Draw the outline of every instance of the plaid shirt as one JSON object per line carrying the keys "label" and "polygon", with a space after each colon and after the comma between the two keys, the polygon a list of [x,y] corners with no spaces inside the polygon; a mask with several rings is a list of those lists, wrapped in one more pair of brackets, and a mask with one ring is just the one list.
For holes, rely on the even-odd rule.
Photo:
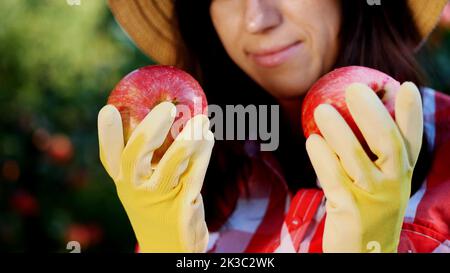
{"label": "plaid shirt", "polygon": [[[208,252],[322,252],[322,241],[324,225],[326,217],[324,193],[319,189],[307,189],[301,190],[294,194],[289,191],[280,167],[271,153],[261,152],[256,156],[252,153],[248,153],[252,160],[252,170],[249,179],[249,197],[243,195],[239,198],[235,209],[225,224],[216,232],[211,232],[208,248]],[[424,111],[425,134],[432,150],[434,157],[429,174],[419,190],[410,199],[404,220],[398,252],[450,252],[450,167],[449,163],[450,155],[450,97],[430,89],[422,88]]]}

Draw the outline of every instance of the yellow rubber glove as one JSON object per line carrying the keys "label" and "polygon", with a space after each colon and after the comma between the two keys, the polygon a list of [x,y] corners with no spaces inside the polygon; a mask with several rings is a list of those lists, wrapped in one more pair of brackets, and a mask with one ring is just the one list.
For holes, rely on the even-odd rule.
{"label": "yellow rubber glove", "polygon": [[128,215],[138,241],[141,252],[205,252],[208,241],[208,232],[204,217],[204,211],[202,199],[200,192],[214,142],[214,137],[209,128],[209,119],[204,115],[198,115],[190,119],[159,162],[155,169],[151,168],[152,152],[162,145],[174,121],[176,110],[175,106],[167,101],[156,106],[135,129],[126,145],[124,143],[121,116],[117,109],[111,105],[107,105],[99,112],[98,121],[98,128],[101,162],[115,183],[119,197]]}
{"label": "yellow rubber glove", "polygon": [[346,89],[346,102],[352,116],[372,151],[378,158],[375,162],[371,161],[345,120],[332,106],[325,104],[316,108],[314,118],[323,136],[311,135],[307,140],[306,146],[311,161],[327,199],[326,206],[327,215],[324,229],[323,246],[324,252],[397,252],[401,229],[405,212],[410,195],[412,174],[422,145],[423,121],[420,93],[414,84],[407,82],[402,85],[396,98],[395,107],[396,122],[394,121],[378,97],[368,86],[361,84],[353,84]]}

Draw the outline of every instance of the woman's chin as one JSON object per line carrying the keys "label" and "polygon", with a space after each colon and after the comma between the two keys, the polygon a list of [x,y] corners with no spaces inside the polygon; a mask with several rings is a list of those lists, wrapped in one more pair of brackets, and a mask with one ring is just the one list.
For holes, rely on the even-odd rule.
{"label": "woman's chin", "polygon": [[300,76],[295,76],[291,76],[283,77],[277,77],[277,79],[273,79],[273,75],[270,82],[267,77],[265,81],[260,82],[260,85],[273,96],[278,99],[292,99],[301,97],[306,94],[309,89],[315,81],[314,79],[310,80],[306,80]]}
{"label": "woman's chin", "polygon": [[256,73],[253,78],[267,91],[276,98],[282,99],[300,97],[306,94],[309,89],[321,75],[321,71],[320,66],[312,64],[307,65],[303,64],[292,64],[281,67],[272,71],[258,71],[264,73]]}

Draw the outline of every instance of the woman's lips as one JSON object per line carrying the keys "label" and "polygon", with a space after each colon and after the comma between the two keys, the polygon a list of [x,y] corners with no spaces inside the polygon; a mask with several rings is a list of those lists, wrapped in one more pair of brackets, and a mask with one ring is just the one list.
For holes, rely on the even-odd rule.
{"label": "woman's lips", "polygon": [[269,68],[278,66],[285,62],[295,55],[302,45],[303,44],[299,41],[298,41],[287,46],[252,52],[249,52],[248,55],[254,60],[256,64],[260,65],[260,66]]}

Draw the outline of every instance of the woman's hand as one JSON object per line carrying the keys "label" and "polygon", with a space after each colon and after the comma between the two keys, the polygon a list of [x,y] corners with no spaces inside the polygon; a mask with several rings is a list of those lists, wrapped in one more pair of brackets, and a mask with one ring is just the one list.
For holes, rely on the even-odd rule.
{"label": "woman's hand", "polygon": [[399,240],[404,215],[410,195],[412,174],[422,145],[423,122],[421,98],[417,87],[411,83],[404,83],[398,93],[395,104],[395,113],[396,121],[394,121],[378,97],[367,85],[353,84],[346,91],[346,102],[352,116],[372,151],[378,158],[375,162],[371,161],[348,125],[336,110],[331,105],[321,105],[315,110],[314,117],[323,137],[316,135],[309,136],[306,145],[309,156],[327,199],[326,208],[327,213],[323,241],[323,251],[328,252],[396,252]]}
{"label": "woman's hand", "polygon": [[203,115],[197,115],[190,120],[169,148],[155,169],[150,168],[153,152],[162,145],[174,121],[176,110],[175,106],[167,101],[156,106],[137,127],[133,132],[128,142],[124,145],[122,122],[120,114],[114,106],[110,105],[103,107],[98,116],[98,127],[101,162],[115,183],[119,197],[127,213],[137,238],[141,252],[205,252],[208,240],[208,232],[204,218],[204,212],[202,198],[200,192],[214,142],[214,137],[209,128],[209,119]]}

